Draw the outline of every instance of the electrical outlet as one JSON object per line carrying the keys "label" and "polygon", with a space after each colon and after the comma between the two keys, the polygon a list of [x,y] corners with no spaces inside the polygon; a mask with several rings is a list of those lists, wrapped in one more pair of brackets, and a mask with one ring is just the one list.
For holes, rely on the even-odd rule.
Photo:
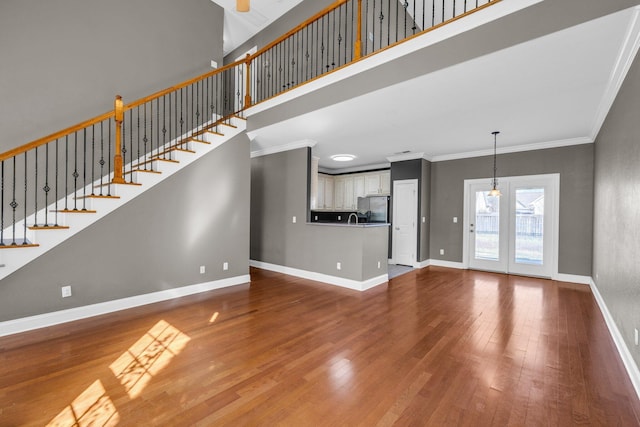
{"label": "electrical outlet", "polygon": [[337,270],[341,270],[341,262],[337,262],[337,267],[336,265]]}
{"label": "electrical outlet", "polygon": [[440,249],[440,255],[444,255],[444,249]]}
{"label": "electrical outlet", "polygon": [[214,69],[218,68],[218,65],[216,61],[215,60],[211,60],[211,68],[215,68]]}
{"label": "electrical outlet", "polygon": [[381,267],[381,263],[379,260],[377,263],[377,268],[380,269]]}
{"label": "electrical outlet", "polygon": [[199,267],[201,268],[199,269],[200,273],[200,274],[204,274],[206,269],[204,265]]}
{"label": "electrical outlet", "polygon": [[61,289],[62,297],[64,298],[71,297],[72,295],[71,286],[62,286]]}
{"label": "electrical outlet", "polygon": [[639,332],[637,328],[634,329],[635,333],[635,345],[638,346],[639,344]]}
{"label": "electrical outlet", "polygon": [[426,217],[423,216],[422,219],[422,223],[426,223]]}
{"label": "electrical outlet", "polygon": [[223,265],[223,270],[228,270],[229,267],[228,262],[224,262]]}
{"label": "electrical outlet", "polygon": [[458,218],[457,217],[453,217],[453,223],[457,223],[458,222]]}
{"label": "electrical outlet", "polygon": [[292,218],[292,222],[295,223],[297,222],[297,220],[296,216],[293,216]]}

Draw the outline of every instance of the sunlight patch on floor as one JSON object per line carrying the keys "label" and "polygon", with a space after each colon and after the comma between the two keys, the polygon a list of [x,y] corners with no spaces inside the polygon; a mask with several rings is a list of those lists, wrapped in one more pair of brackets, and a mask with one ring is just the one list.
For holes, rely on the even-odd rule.
{"label": "sunlight patch on floor", "polygon": [[114,362],[110,365],[110,369],[123,386],[131,399],[138,397],[151,379],[169,363],[175,356],[179,354],[189,341],[189,337],[162,319],[155,325]]}
{"label": "sunlight patch on floor", "polygon": [[80,427],[87,426],[96,426],[107,427],[117,425],[120,419],[119,415],[114,405],[100,380],[97,380],[82,393],[68,406],[61,411],[46,427],[78,426]]}

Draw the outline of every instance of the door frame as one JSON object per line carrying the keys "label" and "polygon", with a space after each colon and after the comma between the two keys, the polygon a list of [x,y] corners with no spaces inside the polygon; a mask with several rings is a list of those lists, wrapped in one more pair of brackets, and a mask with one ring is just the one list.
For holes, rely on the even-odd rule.
{"label": "door frame", "polygon": [[[554,193],[551,200],[552,204],[551,213],[553,222],[551,234],[551,279],[557,280],[559,276],[558,269],[559,243],[559,215],[560,193],[560,173],[553,173],[551,174],[545,174],[518,176],[500,177],[498,182],[507,182],[531,179],[549,179]],[[480,184],[485,183],[488,190],[490,189],[491,177],[479,179],[468,179],[464,180],[463,230],[463,269],[469,269],[470,246],[469,243],[469,220],[470,208],[469,204],[470,188],[471,184]]]}
{"label": "door frame", "polygon": [[415,229],[412,237],[414,246],[413,250],[414,252],[414,258],[412,263],[412,267],[416,267],[418,263],[418,231],[419,227],[418,220],[418,187],[419,189],[418,179],[408,179],[404,180],[394,180],[392,184],[393,193],[392,200],[392,213],[393,215],[390,228],[391,232],[392,250],[392,258],[388,261],[392,264],[397,264],[396,253],[396,242],[394,222],[396,218],[396,184],[414,184],[415,190],[413,199],[415,208],[414,211],[414,219]]}

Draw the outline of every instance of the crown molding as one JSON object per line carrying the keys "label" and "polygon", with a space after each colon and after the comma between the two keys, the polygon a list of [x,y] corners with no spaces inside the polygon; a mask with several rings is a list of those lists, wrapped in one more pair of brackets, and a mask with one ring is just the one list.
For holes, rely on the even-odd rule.
{"label": "crown molding", "polygon": [[[595,142],[594,140],[588,137],[580,137],[568,139],[536,143],[499,148],[496,150],[497,154],[504,154],[509,153],[531,151],[562,147],[576,145],[586,144]],[[487,156],[493,155],[493,149],[487,149],[485,150],[434,156],[426,159],[432,162],[436,162],[469,158]]]}
{"label": "crown molding", "polygon": [[251,152],[251,158],[259,157],[271,154],[288,151],[300,148],[304,148],[308,147],[310,148],[314,147],[317,143],[316,141],[309,139],[305,139],[277,146],[265,148],[266,149],[256,150]]}
{"label": "crown molding", "polygon": [[640,6],[633,6],[633,12],[628,27],[626,35],[603,96],[600,102],[591,132],[591,139],[595,140],[610,110],[621,87],[640,47]]}
{"label": "crown molding", "polygon": [[412,152],[410,153],[405,153],[396,155],[388,156],[387,159],[390,163],[401,161],[420,159],[426,159],[424,153],[422,152]]}

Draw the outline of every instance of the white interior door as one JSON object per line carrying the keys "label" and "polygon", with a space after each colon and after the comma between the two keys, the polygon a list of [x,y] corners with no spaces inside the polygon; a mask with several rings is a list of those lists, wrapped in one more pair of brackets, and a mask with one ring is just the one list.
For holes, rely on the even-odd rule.
{"label": "white interior door", "polygon": [[395,263],[405,265],[412,266],[416,263],[417,241],[417,180],[401,180],[393,182],[393,204],[392,245],[393,259]]}
{"label": "white interior door", "polygon": [[521,177],[501,178],[499,186],[503,196],[490,198],[488,181],[476,182],[466,182],[467,199],[467,212],[465,227],[468,231],[468,237],[465,245],[469,268],[484,270],[543,277],[552,277],[557,271],[557,238],[559,175],[553,174]]}

